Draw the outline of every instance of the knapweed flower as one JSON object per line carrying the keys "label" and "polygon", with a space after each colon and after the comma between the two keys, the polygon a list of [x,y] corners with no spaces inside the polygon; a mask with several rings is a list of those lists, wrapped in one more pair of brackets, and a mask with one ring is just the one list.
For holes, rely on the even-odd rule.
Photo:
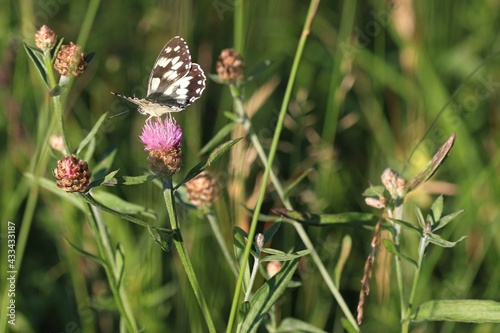
{"label": "knapweed flower", "polygon": [[145,150],[149,151],[148,161],[153,172],[162,178],[171,176],[179,171],[182,165],[182,158],[183,156],[181,147],[182,129],[172,117],[166,117],[164,121],[158,117],[147,119],[139,139],[145,144]]}
{"label": "knapweed flower", "polygon": [[244,76],[244,72],[245,64],[240,54],[233,49],[223,49],[216,65],[216,70],[220,80],[230,83],[234,82],[238,82],[242,80]]}
{"label": "knapweed flower", "polygon": [[209,172],[205,170],[185,184],[187,191],[188,195],[188,199],[198,208],[211,205],[219,198],[220,194],[220,189],[217,181]]}
{"label": "knapweed flower", "polygon": [[84,192],[90,183],[91,174],[87,162],[77,158],[74,154],[70,156],[65,156],[57,162],[57,167],[52,171],[57,181],[57,186],[67,192]]}
{"label": "knapweed flower", "polygon": [[57,40],[57,36],[54,31],[45,25],[44,25],[36,32],[35,37],[35,43],[37,47],[41,50],[45,52],[50,51],[56,44]]}
{"label": "knapweed flower", "polygon": [[69,45],[62,45],[56,57],[54,64],[54,68],[58,71],[61,76],[72,77],[76,77],[83,73],[87,66],[86,56],[81,47],[71,42]]}

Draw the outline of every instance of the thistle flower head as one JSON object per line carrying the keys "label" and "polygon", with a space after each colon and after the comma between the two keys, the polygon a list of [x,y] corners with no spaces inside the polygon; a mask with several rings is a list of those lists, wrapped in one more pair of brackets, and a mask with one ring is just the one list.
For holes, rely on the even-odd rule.
{"label": "thistle flower head", "polygon": [[58,71],[61,76],[72,77],[76,77],[83,73],[87,66],[86,56],[81,47],[71,42],[69,45],[62,45],[56,57],[54,64],[54,68]]}
{"label": "thistle flower head", "polygon": [[222,81],[231,83],[232,82],[238,82],[242,80],[244,76],[244,72],[245,64],[240,54],[235,50],[230,48],[222,50],[216,65],[216,70],[219,77]]}
{"label": "thistle flower head", "polygon": [[164,121],[160,118],[156,117],[153,119],[147,119],[139,139],[145,144],[145,150],[149,151],[148,161],[151,167],[152,171],[161,177],[168,177],[178,172],[182,164],[182,152],[181,147],[182,129],[173,118],[167,116]]}
{"label": "thistle flower head", "polygon": [[67,192],[84,192],[90,183],[91,174],[87,162],[77,158],[74,154],[70,156],[65,156],[57,162],[57,167],[52,171],[57,181],[57,186]]}
{"label": "thistle flower head", "polygon": [[212,205],[220,196],[220,189],[219,185],[217,181],[209,172],[205,170],[185,184],[187,191],[189,200],[197,207],[199,208]]}
{"label": "thistle flower head", "polygon": [[54,31],[45,25],[43,25],[35,34],[35,43],[38,48],[45,52],[50,51],[56,44],[57,40],[57,36]]}

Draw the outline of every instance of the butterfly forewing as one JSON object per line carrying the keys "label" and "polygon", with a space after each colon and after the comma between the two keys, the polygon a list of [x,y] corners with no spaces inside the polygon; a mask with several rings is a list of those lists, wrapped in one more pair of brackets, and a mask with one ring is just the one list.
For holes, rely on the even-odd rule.
{"label": "butterfly forewing", "polygon": [[128,97],[117,94],[115,94],[139,106],[139,112],[145,114],[158,117],[166,113],[183,111],[187,106],[200,97],[205,87],[206,78],[201,67],[197,64],[191,62],[191,58],[187,44],[181,37],[173,37],[164,47],[156,60],[149,78],[147,96],[145,99]]}

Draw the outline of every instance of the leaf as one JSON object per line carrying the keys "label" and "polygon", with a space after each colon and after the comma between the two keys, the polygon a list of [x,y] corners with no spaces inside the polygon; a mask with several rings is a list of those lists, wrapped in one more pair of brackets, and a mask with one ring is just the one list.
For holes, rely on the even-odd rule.
{"label": "leaf", "polygon": [[462,214],[464,211],[463,209],[454,213],[447,215],[443,217],[434,225],[433,232],[442,228],[458,216]]}
{"label": "leaf", "polygon": [[116,170],[111,172],[103,178],[95,180],[89,184],[88,189],[88,190],[94,187],[101,186],[99,185],[105,184],[111,181],[115,175],[119,172],[119,169]]}
{"label": "leaf", "polygon": [[306,170],[298,177],[298,178],[284,189],[283,194],[285,198],[289,198],[289,196],[292,190],[314,169],[310,168]]}
{"label": "leaf", "polygon": [[433,300],[421,304],[415,312],[411,316],[410,321],[450,321],[476,323],[500,323],[500,303],[489,300]]}
{"label": "leaf", "polygon": [[246,74],[245,78],[241,83],[241,85],[244,85],[256,78],[256,77],[260,75],[271,66],[273,65],[275,61],[267,59],[264,62],[259,65],[248,74]]}
{"label": "leaf", "polygon": [[125,267],[125,258],[122,245],[118,243],[116,247],[115,256],[115,262],[116,264],[114,273],[115,281],[115,285],[117,289],[120,289]]}
{"label": "leaf", "polygon": [[311,324],[298,319],[288,317],[282,320],[279,326],[275,332],[278,333],[296,332],[311,333],[325,333],[327,332]]}
{"label": "leaf", "polygon": [[308,250],[303,250],[295,252],[290,253],[286,253],[275,249],[268,248],[264,248],[260,251],[269,254],[271,254],[261,259],[261,262],[265,262],[278,261],[283,262],[296,259],[307,255],[312,251]]}
{"label": "leaf", "polygon": [[99,263],[103,266],[107,265],[106,264],[100,257],[92,254],[82,249],[71,242],[66,238],[63,238],[67,244],[73,248],[76,252],[85,257],[87,257],[94,260]]}
{"label": "leaf", "polygon": [[425,230],[426,226],[426,222],[422,212],[419,207],[415,205],[415,211],[417,219],[422,230]]}
{"label": "leaf", "polygon": [[285,262],[280,271],[263,285],[250,300],[250,309],[241,326],[240,332],[250,332],[248,333],[256,332],[262,320],[270,309],[278,300],[287,288],[288,283],[291,279],[298,265],[300,259],[298,258],[293,260]]}
{"label": "leaf", "polygon": [[152,239],[160,246],[163,251],[168,252],[169,252],[172,246],[173,242],[173,237],[174,233],[172,232],[161,232],[157,230],[158,229],[152,226],[148,226],[148,231]]}
{"label": "leaf", "polygon": [[205,154],[210,150],[212,149],[229,134],[231,133],[231,132],[237,124],[234,122],[232,122],[227,124],[217,132],[209,142],[200,150],[199,154],[201,155]]}
{"label": "leaf", "polygon": [[433,233],[429,233],[431,234],[428,234],[428,240],[429,242],[442,247],[449,248],[456,246],[456,245],[468,237],[464,236],[454,242],[445,240],[438,235]]}
{"label": "leaf", "polygon": [[103,191],[93,191],[93,197],[102,204],[108,207],[112,207],[114,211],[119,212],[125,214],[139,214],[153,219],[157,219],[157,215],[154,210],[146,207],[128,202],[113,194]]}
{"label": "leaf", "polygon": [[44,64],[43,57],[43,53],[37,48],[31,46],[24,42],[24,47],[28,55],[34,64],[46,85],[49,87],[49,84],[47,76],[47,72]]}
{"label": "leaf", "polygon": [[443,209],[443,197],[441,194],[434,202],[431,207],[430,215],[430,219],[431,225],[433,225],[441,218]]}
{"label": "leaf", "polygon": [[383,239],[382,241],[385,248],[392,254],[399,257],[404,260],[412,264],[416,267],[418,267],[417,263],[414,260],[407,256],[403,254],[397,249],[395,245],[391,240],[387,239]]}
{"label": "leaf", "polygon": [[396,223],[409,230],[416,232],[419,236],[423,236],[423,230],[419,228],[408,222],[392,218],[389,219],[395,223]]}
{"label": "leaf", "polygon": [[264,236],[264,244],[265,244],[270,241],[275,234],[277,232],[281,225],[281,222],[276,222],[272,224],[271,225],[263,234]]}
{"label": "leaf", "polygon": [[385,187],[383,186],[376,186],[370,185],[370,187],[365,190],[362,194],[362,196],[377,197],[384,197]]}
{"label": "leaf", "polygon": [[110,170],[117,152],[117,147],[115,146],[113,147],[112,147],[106,151],[104,156],[98,164],[94,167],[92,171],[93,171],[94,179],[98,179],[105,178],[105,176],[109,171]]}
{"label": "leaf", "polygon": [[89,142],[93,139],[104,122],[108,113],[106,111],[99,119],[95,124],[91,130],[87,135],[80,143],[76,151],[76,155],[79,155],[81,152]]}
{"label": "leaf", "polygon": [[[83,211],[84,209],[84,205],[82,201],[75,195],[66,192],[57,187],[55,180],[44,178],[38,178],[38,184],[43,188],[54,194],[64,200],[70,203],[77,208]],[[24,176],[33,181],[35,180],[31,173],[25,173]]]}
{"label": "leaf", "polygon": [[155,180],[156,176],[152,174],[147,174],[139,176],[126,176],[116,177],[108,179],[109,175],[102,179],[94,181],[91,184],[95,183],[99,185],[110,186],[123,185],[127,186],[134,185],[139,185]]}
{"label": "leaf", "polygon": [[215,74],[212,74],[212,73],[208,75],[210,79],[219,84],[225,84],[227,83],[219,78],[219,75]]}
{"label": "leaf", "polygon": [[413,190],[426,181],[431,178],[436,171],[444,161],[448,155],[452,148],[457,134],[453,133],[448,139],[439,149],[433,157],[417,176],[415,176],[408,184],[406,188],[408,193]]}
{"label": "leaf", "polygon": [[350,321],[345,318],[341,318],[341,323],[344,329],[349,333],[359,333],[359,329],[353,326],[353,325]]}
{"label": "leaf", "polygon": [[378,217],[372,214],[364,213],[357,213],[355,212],[351,213],[329,214],[322,214],[304,213],[297,211],[290,211],[283,208],[276,209],[272,209],[273,213],[302,224],[314,226],[323,226],[350,227],[368,226],[372,227],[378,222]]}
{"label": "leaf", "polygon": [[243,138],[239,138],[232,140],[228,141],[220,145],[215,149],[211,153],[207,159],[199,163],[188,172],[184,179],[175,186],[174,190],[175,190],[193,178],[207,168],[225,153],[233,146]]}
{"label": "leaf", "polygon": [[224,112],[224,116],[235,123],[240,123],[242,122],[242,118],[241,118],[236,114],[232,112],[226,111]]}
{"label": "leaf", "polygon": [[[243,256],[245,248],[246,243],[245,239],[249,236],[245,231],[238,227],[234,227],[233,232],[233,245],[235,256],[237,260],[240,267],[242,266],[241,260]],[[250,272],[249,265],[246,265],[244,276],[243,285],[246,292],[250,281]]]}
{"label": "leaf", "polygon": [[352,239],[349,235],[345,235],[342,240],[341,248],[339,258],[335,267],[334,272],[334,281],[335,285],[339,285],[343,269],[348,258],[352,247]]}

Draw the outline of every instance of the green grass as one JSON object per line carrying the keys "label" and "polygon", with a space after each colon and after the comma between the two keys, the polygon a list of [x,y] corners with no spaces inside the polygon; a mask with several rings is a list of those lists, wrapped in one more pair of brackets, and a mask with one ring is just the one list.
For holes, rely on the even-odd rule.
{"label": "green grass", "polygon": [[[90,1],[86,2],[7,2],[0,14],[0,101],[4,112],[0,112],[0,209],[1,213],[0,290],[3,298],[7,271],[7,221],[15,222],[18,248],[16,296],[16,326],[1,323],[11,332],[119,332],[120,318],[104,268],[76,252],[65,240],[92,254],[99,251],[86,214],[67,200],[69,194],[48,191],[27,174],[39,174],[53,181],[51,172],[60,156],[46,148],[53,111],[44,83],[23,48],[22,41],[34,46],[33,34],[41,24],[48,24],[66,42],[73,41],[95,55],[84,74],[73,81],[64,104],[64,124],[70,147],[76,147],[102,115],[131,111],[107,120],[96,136],[95,150],[88,160],[91,170],[115,147],[117,153],[110,170],[120,169],[119,175],[141,176],[147,168],[146,153],[138,139],[145,118],[110,91],[143,97],[149,73],[160,49],[172,36],[181,35],[188,42],[193,59],[208,73],[213,73],[220,50],[234,46],[244,56],[247,74],[270,58],[275,63],[243,87],[244,103],[268,95],[250,119],[257,142],[250,135],[209,167],[221,180],[222,196],[213,209],[226,245],[232,250],[234,226],[249,229],[252,217],[244,207],[254,209],[261,191],[262,215],[282,207],[320,214],[355,212],[381,214],[365,204],[361,194],[370,184],[379,185],[381,172],[389,166],[411,181],[452,133],[458,136],[449,156],[433,178],[406,197],[403,218],[416,225],[415,204],[427,214],[434,199],[444,193],[444,215],[462,209],[466,211],[439,233],[444,239],[456,240],[465,234],[469,238],[448,250],[430,244],[423,259],[413,307],[430,300],[478,299],[500,301],[500,217],[499,136],[500,92],[500,10],[492,1],[417,2],[413,8],[389,7],[384,1],[320,2],[293,80],[292,67],[310,3],[295,1],[213,1],[191,2]],[[114,247],[121,244],[126,262],[122,283],[138,327],[150,332],[206,332],[207,326],[176,249],[164,253],[144,228],[107,213],[101,213]],[[227,330],[237,280],[204,213],[178,203],[176,209],[183,241],[217,332]],[[355,318],[364,264],[369,253],[373,229],[305,226],[284,223],[267,246],[287,252],[307,249],[307,236],[332,281],[345,236],[353,241],[337,287],[349,311]],[[294,277],[302,286],[286,290],[271,313],[276,324],[290,316],[329,332],[342,332],[341,318],[347,318],[312,255],[302,258]],[[199,156],[200,149],[229,121],[224,112],[237,113],[229,87],[209,80],[203,96],[185,111],[174,115],[183,128],[184,169],[172,179],[176,183],[205,156]],[[399,295],[394,257],[379,245],[361,332],[401,331]],[[137,217],[162,228],[170,225],[160,185],[152,183],[104,188],[122,199],[155,211],[158,218]],[[276,148],[272,169],[284,189],[311,168],[285,200],[275,185],[260,191],[266,165],[251,150],[259,142],[267,156]],[[410,327],[430,332],[497,332],[500,324],[470,324],[438,321],[413,323]],[[419,236],[403,229],[400,251],[417,260]],[[279,141],[272,143],[290,78],[293,84]],[[403,261],[401,276],[407,301],[416,269]],[[256,291],[265,281],[259,274],[254,285]],[[270,224],[256,223],[258,233]],[[246,135],[243,131],[232,134],[233,138]],[[275,89],[268,82],[278,79]],[[385,230],[382,239],[391,238]]]}

